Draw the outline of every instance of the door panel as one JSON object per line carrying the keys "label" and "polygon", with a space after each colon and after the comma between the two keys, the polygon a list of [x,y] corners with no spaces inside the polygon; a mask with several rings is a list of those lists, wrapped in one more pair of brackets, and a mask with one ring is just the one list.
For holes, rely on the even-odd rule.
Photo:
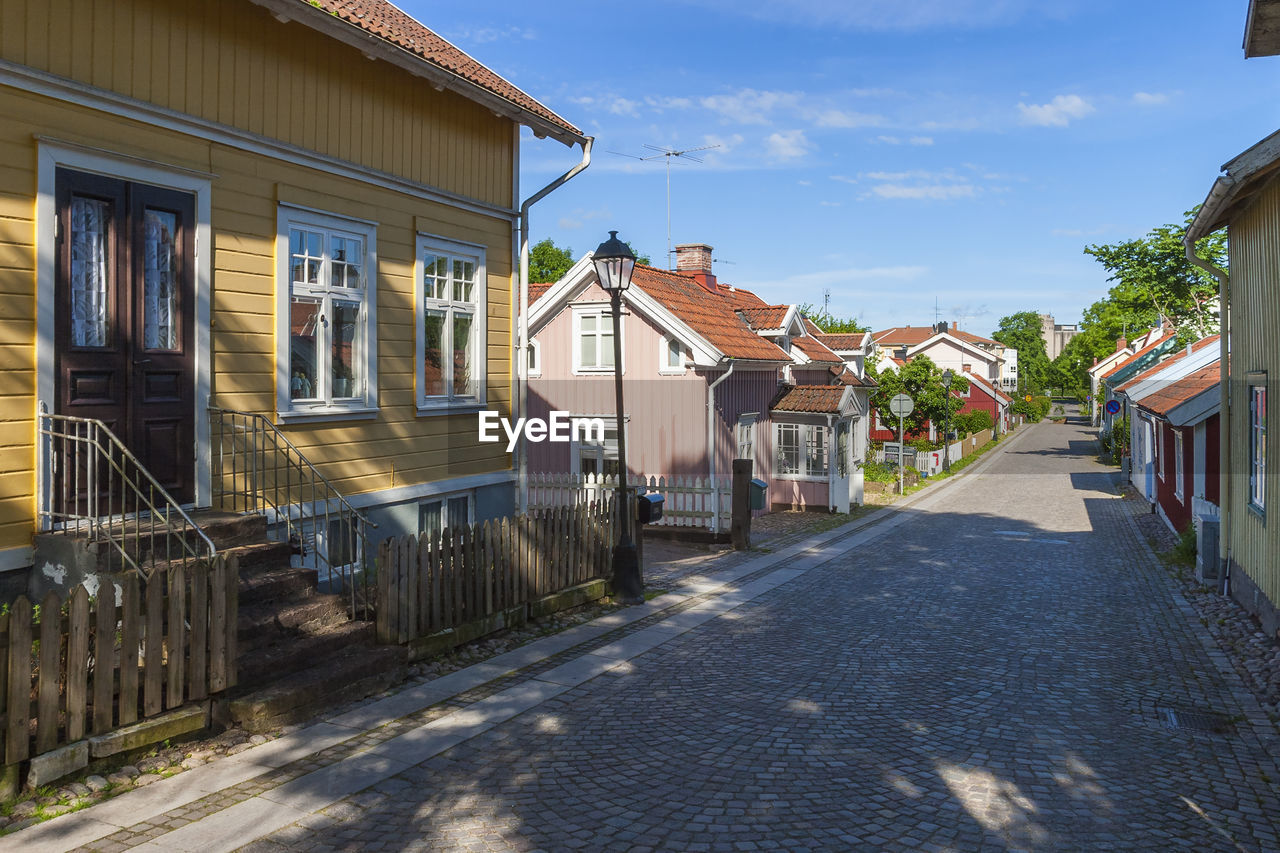
{"label": "door panel", "polygon": [[[194,202],[192,195],[60,169],[56,187],[59,221],[55,305],[56,413],[101,420],[179,502],[190,502],[193,496],[195,454],[193,449],[194,359]],[[72,441],[58,451],[63,478],[74,485],[79,512],[115,513],[120,505],[104,471],[89,472]]]}

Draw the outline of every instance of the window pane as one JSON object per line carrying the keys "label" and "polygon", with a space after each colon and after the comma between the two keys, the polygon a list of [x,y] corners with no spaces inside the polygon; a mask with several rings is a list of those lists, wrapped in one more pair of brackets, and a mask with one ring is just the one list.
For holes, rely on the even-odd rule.
{"label": "window pane", "polygon": [[580,348],[580,363],[582,367],[594,367],[598,365],[597,354],[597,338],[593,331],[588,331],[585,327],[588,319],[595,321],[594,318],[582,317],[584,328],[579,338]]}
{"label": "window pane", "polygon": [[171,212],[147,209],[144,213],[143,280],[143,344],[145,349],[173,351],[179,349],[177,305],[178,278],[176,237],[177,233],[177,215]]}
{"label": "window pane", "polygon": [[73,196],[71,204],[71,277],[70,284],[71,342],[73,346],[100,347],[110,345],[110,336],[108,293],[109,282],[108,231],[112,211],[110,202]]}
{"label": "window pane", "polygon": [[428,541],[438,541],[443,530],[442,511],[442,504],[439,500],[420,504],[419,535],[426,537]]}
{"label": "window pane", "polygon": [[596,330],[597,317],[593,315],[583,315],[580,319],[580,328],[583,333],[594,333]]}
{"label": "window pane", "polygon": [[441,299],[446,298],[446,291],[448,272],[447,259],[428,252],[424,256],[424,291],[426,299]]}
{"label": "window pane", "polygon": [[448,510],[447,517],[449,526],[454,527],[470,524],[469,513],[469,498],[466,496],[448,498]]}
{"label": "window pane", "polygon": [[360,378],[355,356],[359,351],[360,302],[334,300],[331,330],[331,379],[332,397],[343,398],[358,396]]}
{"label": "window pane", "polygon": [[452,394],[456,396],[469,396],[474,394],[472,383],[472,370],[473,348],[472,344],[473,318],[470,314],[455,313],[453,323],[453,367],[454,373]]}
{"label": "window pane", "polygon": [[293,296],[290,303],[290,399],[314,399],[320,394],[317,385],[317,334],[321,305],[320,300]]}
{"label": "window pane", "polygon": [[429,396],[446,394],[442,355],[444,347],[445,313],[437,310],[427,310],[425,314],[424,333],[424,341],[425,357],[424,362],[423,393]]}
{"label": "window pane", "polygon": [[290,266],[291,272],[291,280],[296,284],[318,285],[320,281],[320,274],[323,258],[323,237],[322,233],[292,228],[290,234],[291,256]]}
{"label": "window pane", "polygon": [[456,301],[471,302],[473,298],[476,272],[476,265],[473,261],[461,260],[454,260],[453,265],[454,291],[453,299]]}
{"label": "window pane", "polygon": [[672,340],[668,342],[667,359],[667,366],[673,368],[678,368],[683,366],[683,358],[682,345],[677,341]]}
{"label": "window pane", "polygon": [[613,332],[610,324],[602,323],[602,330],[599,336],[600,358],[599,363],[601,367],[613,367],[614,363],[614,347]]}

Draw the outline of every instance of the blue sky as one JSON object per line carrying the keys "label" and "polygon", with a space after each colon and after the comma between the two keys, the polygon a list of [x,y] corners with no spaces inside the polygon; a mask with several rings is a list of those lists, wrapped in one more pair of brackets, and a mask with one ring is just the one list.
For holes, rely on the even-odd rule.
{"label": "blue sky", "polygon": [[[644,162],[610,153],[650,155],[644,144],[682,148],[720,144],[698,164],[672,164],[672,241],[712,244],[720,279],[755,290],[768,301],[821,303],[827,288],[833,313],[856,316],[874,327],[932,324],[936,302],[942,317],[978,334],[988,334],[1005,314],[1036,309],[1069,324],[1108,288],[1103,268],[1081,251],[1086,244],[1136,238],[1202,201],[1222,163],[1280,127],[1280,57],[1244,60],[1241,46],[1247,0],[1195,3],[1184,0],[914,0],[657,0],[643,4],[510,3],[479,0],[456,5],[401,0],[405,10],[596,138],[592,167],[533,208],[533,238],[548,237],[582,255],[614,230],[661,266],[667,246],[666,174],[662,160]],[[577,161],[573,150],[528,136],[522,155],[522,196],[527,197]]]}

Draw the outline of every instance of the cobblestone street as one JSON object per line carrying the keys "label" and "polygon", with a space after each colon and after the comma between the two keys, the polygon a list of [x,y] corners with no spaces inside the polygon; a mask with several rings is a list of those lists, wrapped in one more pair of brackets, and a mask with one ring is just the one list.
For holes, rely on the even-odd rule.
{"label": "cobblestone street", "polygon": [[[1211,661],[1199,632],[1128,520],[1107,471],[1093,461],[1084,429],[1044,424],[1024,436],[984,471],[951,487],[893,531],[536,708],[329,810],[326,817],[285,829],[254,849],[727,849],[1158,849],[1276,850],[1280,800],[1274,761],[1261,750],[1238,690]],[[1235,722],[1233,734],[1209,734],[1165,725],[1166,710],[1216,712]]]}
{"label": "cobblestone street", "polygon": [[[1144,541],[1085,427],[1043,424],[1022,431],[961,478],[929,489],[882,521],[749,564],[726,592],[698,594],[535,665],[477,675],[472,691],[347,740],[336,736],[329,754],[258,775],[191,808],[169,812],[87,845],[86,849],[114,850],[149,840],[147,849],[346,850],[1157,850],[1280,850],[1280,792],[1274,732]],[[434,742],[424,761],[413,753]]]}

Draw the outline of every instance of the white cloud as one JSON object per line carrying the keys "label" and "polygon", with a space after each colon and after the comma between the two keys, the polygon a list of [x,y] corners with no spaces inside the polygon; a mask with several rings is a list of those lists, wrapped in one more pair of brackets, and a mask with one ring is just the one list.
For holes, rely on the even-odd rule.
{"label": "white cloud", "polygon": [[768,136],[765,141],[767,153],[772,157],[780,159],[795,159],[801,157],[808,152],[811,146],[806,138],[803,130],[796,129],[783,132],[776,132]]}
{"label": "white cloud", "polygon": [[608,209],[596,209],[592,210],[581,208],[573,210],[571,215],[560,217],[557,222],[558,227],[564,230],[574,230],[582,228],[589,221],[613,218],[613,213]]}
{"label": "white cloud", "polygon": [[820,200],[819,205],[825,207],[838,207],[843,206],[843,202],[821,201]]}
{"label": "white cloud", "polygon": [[842,175],[832,175],[828,178],[833,181],[851,184],[857,184],[859,178]]}
{"label": "white cloud", "polygon": [[884,117],[877,115],[832,108],[824,108],[806,114],[817,126],[831,128],[854,128],[868,126],[878,126],[884,124]]}
{"label": "white cloud", "polygon": [[1156,105],[1161,105],[1167,103],[1170,99],[1169,94],[1159,93],[1135,92],[1132,99],[1135,104],[1147,106]]}
{"label": "white cloud", "polygon": [[736,93],[703,97],[698,101],[701,106],[719,114],[722,118],[743,124],[769,124],[768,114],[782,107],[794,108],[798,101],[797,96],[792,93],[744,89]]}
{"label": "white cloud", "polygon": [[692,0],[700,5],[716,8],[724,13],[795,25],[807,25],[812,28],[838,28],[881,31],[951,28],[967,30],[1007,25],[1028,17],[1062,18],[1071,12],[1070,4],[1048,4],[1034,0],[913,0],[910,4],[897,0],[861,0],[857,2],[835,3],[828,0]]}
{"label": "white cloud", "polygon": [[934,141],[932,137],[922,136],[914,136],[909,139],[909,144],[917,146],[930,146],[934,144]]}
{"label": "white cloud", "polygon": [[707,152],[708,155],[719,154],[726,154],[731,152],[744,142],[744,137],[740,134],[734,134],[727,137],[723,137],[716,135],[704,135],[702,144],[710,146],[719,146]]}
{"label": "white cloud", "polygon": [[891,199],[936,200],[950,200],[960,198],[971,198],[977,195],[977,188],[970,184],[964,183],[920,185],[910,185],[895,183],[885,183],[873,187],[871,192],[882,198]]}
{"label": "white cloud", "polygon": [[1078,119],[1095,112],[1095,107],[1085,99],[1075,94],[1057,96],[1046,105],[1030,105],[1021,103],[1017,105],[1024,124],[1043,126],[1065,127],[1074,119]]}
{"label": "white cloud", "polygon": [[902,144],[902,140],[896,136],[880,135],[875,138],[875,141],[891,145],[898,145]]}
{"label": "white cloud", "polygon": [[529,40],[537,40],[537,33],[533,30],[513,26],[504,28],[496,28],[490,27],[471,29],[465,29],[457,32],[452,40],[480,44],[484,44],[499,41],[511,41],[516,39]]}

